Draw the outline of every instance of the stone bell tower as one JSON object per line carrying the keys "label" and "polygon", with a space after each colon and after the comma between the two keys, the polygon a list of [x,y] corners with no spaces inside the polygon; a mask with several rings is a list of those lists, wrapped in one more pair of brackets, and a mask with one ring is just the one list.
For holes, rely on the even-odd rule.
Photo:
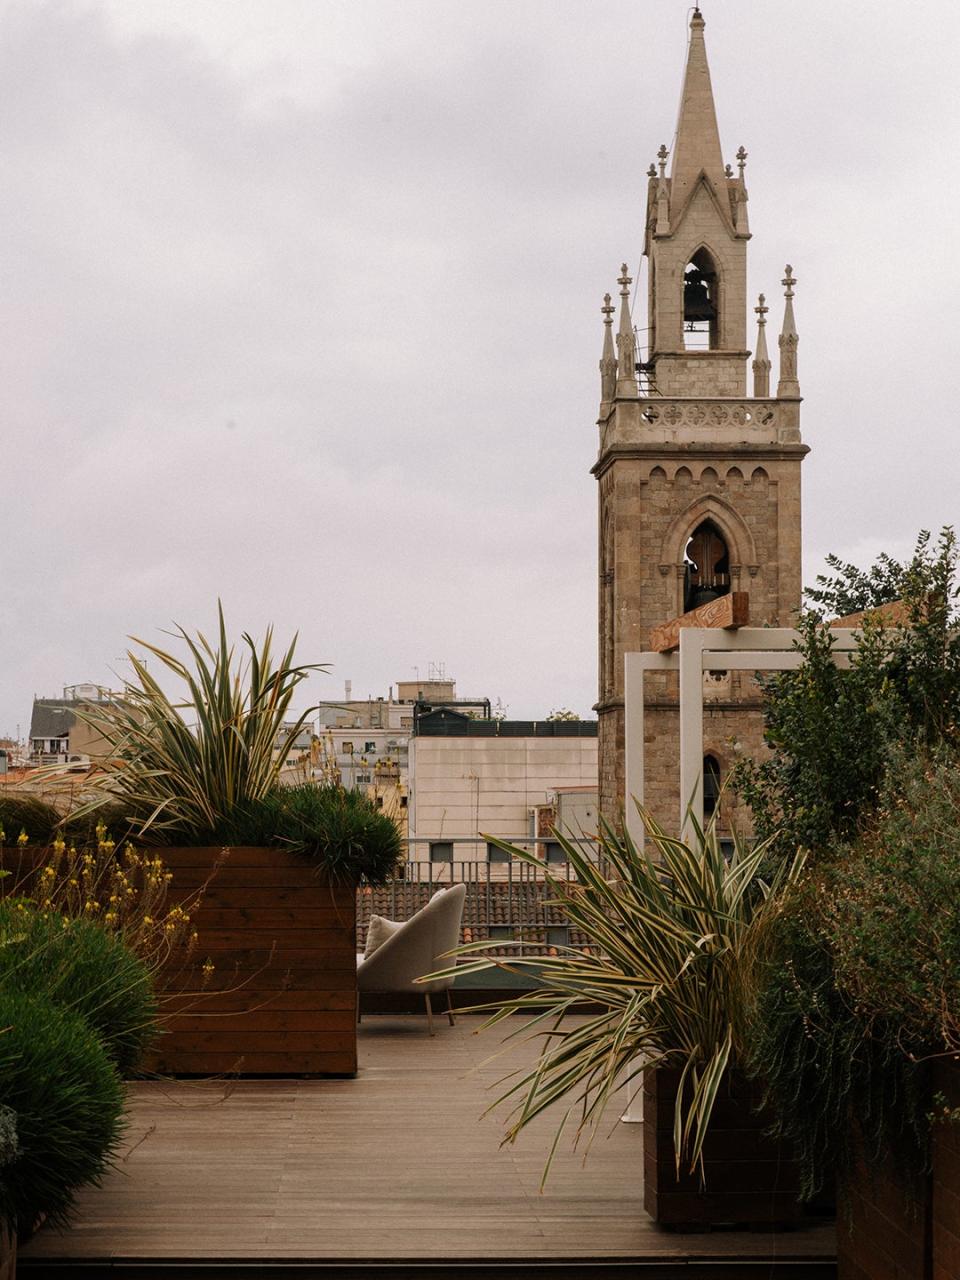
{"label": "stone bell tower", "polygon": [[[764,294],[759,297],[751,395],[747,386],[747,246],[749,239],[744,147],[736,152],[737,172],[723,160],[704,39],[704,20],[698,8],[691,19],[686,69],[672,157],[664,144],[649,171],[643,255],[648,259],[646,360],[638,349],[627,266],[621,267],[616,343],[611,295],[604,297],[599,456],[593,470],[599,489],[599,714],[601,811],[615,821],[628,799],[624,794],[624,653],[649,649],[652,628],[728,592],[748,592],[750,625],[791,625],[801,596],[800,464],[808,449],[800,440],[793,268],[786,267],[778,392],[771,397]],[[706,813],[736,751],[759,749],[762,738],[759,691],[751,674],[704,674],[704,796]],[[673,673],[648,678],[644,713],[646,802],[668,829],[675,829],[679,805],[678,687]],[[733,817],[724,799],[723,826]]]}

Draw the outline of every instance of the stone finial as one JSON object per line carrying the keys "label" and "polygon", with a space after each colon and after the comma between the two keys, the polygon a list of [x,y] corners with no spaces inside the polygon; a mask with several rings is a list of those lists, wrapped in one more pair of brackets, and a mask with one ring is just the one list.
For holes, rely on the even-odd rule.
{"label": "stone finial", "polygon": [[657,169],[655,164],[651,163],[647,171],[647,176],[652,179],[657,177]]}
{"label": "stone finial", "polygon": [[612,331],[614,308],[610,294],[606,292],[601,310],[603,316],[604,332],[602,354],[599,366],[601,374],[601,407],[607,405],[614,397],[616,390],[617,363],[614,346]]}
{"label": "stone finial", "polygon": [[[739,236],[749,237],[749,226],[747,208],[748,197],[744,177],[744,172],[748,154],[741,144],[736,154],[739,173],[738,182],[732,193],[735,230]],[[733,177],[731,169],[730,176]]]}
{"label": "stone finial", "polygon": [[729,179],[733,179],[733,172],[732,165],[728,162],[725,166],[725,176]]}
{"label": "stone finial", "polygon": [[799,338],[796,328],[793,306],[794,286],[797,282],[791,265],[787,264],[782,282],[785,289],[785,303],[783,325],[779,339],[780,355],[780,375],[777,394],[781,398],[798,398],[800,394],[797,363],[797,350]]}
{"label": "stone finial", "polygon": [[638,397],[638,388],[635,365],[636,361],[636,342],[630,312],[629,287],[633,280],[628,274],[627,264],[623,262],[618,280],[620,287],[620,306],[619,331],[617,336],[618,374],[616,381],[616,397]]}
{"label": "stone finial", "polygon": [[659,167],[659,175],[657,193],[657,199],[656,220],[653,233],[658,236],[668,235],[670,231],[669,208],[669,198],[666,177],[666,165],[669,152],[665,144],[661,144],[657,154]]}
{"label": "stone finial", "polygon": [[755,398],[765,398],[769,396],[769,383],[771,364],[768,354],[765,334],[766,320],[766,315],[769,310],[765,302],[765,294],[759,293],[758,304],[754,309],[758,319],[758,329],[755,358],[752,363],[752,367],[754,378],[754,389],[753,393]]}

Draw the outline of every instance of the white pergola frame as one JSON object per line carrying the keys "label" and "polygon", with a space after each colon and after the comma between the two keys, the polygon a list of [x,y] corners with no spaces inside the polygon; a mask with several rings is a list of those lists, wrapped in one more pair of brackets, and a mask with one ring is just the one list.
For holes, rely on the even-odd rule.
{"label": "white pergola frame", "polygon": [[[644,679],[647,672],[679,671],[680,741],[679,745],[680,805],[678,829],[683,840],[691,834],[691,815],[703,824],[703,672],[708,671],[773,671],[796,670],[805,660],[797,645],[802,636],[796,629],[743,627],[737,629],[681,628],[679,651],[664,653],[648,651],[625,654],[625,821],[631,837],[642,848],[645,834],[634,800],[644,802]],[[852,652],[858,647],[860,632],[854,629],[834,628],[833,661],[841,668],[849,667]],[[621,1119],[628,1123],[643,1122],[642,1087],[632,1091]]]}
{"label": "white pergola frame", "polygon": [[[628,831],[636,842],[643,844],[643,826],[633,801],[644,802],[644,688],[646,672],[679,671],[680,749],[679,753],[680,803],[678,830],[683,839],[691,833],[691,815],[703,824],[703,672],[708,671],[780,671],[797,669],[805,661],[797,646],[802,636],[796,629],[742,627],[737,629],[681,628],[679,650],[670,653],[636,652],[625,654],[625,784],[624,811]],[[839,667],[849,667],[851,653],[858,648],[860,633],[857,629],[833,628],[833,659]]]}

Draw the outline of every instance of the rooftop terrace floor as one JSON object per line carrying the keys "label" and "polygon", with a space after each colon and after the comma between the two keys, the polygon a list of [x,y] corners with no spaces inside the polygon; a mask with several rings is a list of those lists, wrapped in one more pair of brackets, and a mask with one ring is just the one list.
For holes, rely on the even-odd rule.
{"label": "rooftop terrace floor", "polygon": [[689,1236],[657,1229],[642,1208],[642,1125],[618,1123],[613,1109],[586,1162],[564,1141],[543,1194],[537,1188],[555,1120],[543,1116],[515,1145],[501,1148],[502,1116],[481,1117],[496,1079],[533,1055],[529,1044],[490,1061],[500,1048],[500,1029],[474,1034],[481,1019],[462,1015],[453,1029],[444,1020],[431,1040],[421,1017],[366,1016],[360,1028],[361,1070],[356,1079],[149,1082],[132,1084],[129,1133],[122,1161],[101,1187],[80,1193],[73,1227],[64,1232],[42,1230],[22,1253],[22,1279],[75,1271],[123,1271],[147,1261],[172,1273],[178,1261],[233,1261],[312,1264],[457,1260],[624,1261],[677,1263],[688,1277],[711,1274],[711,1259],[732,1279],[749,1271],[729,1264],[797,1261],[782,1274],[831,1274],[822,1265],[835,1256],[833,1226],[817,1224],[783,1233],[716,1232]]}

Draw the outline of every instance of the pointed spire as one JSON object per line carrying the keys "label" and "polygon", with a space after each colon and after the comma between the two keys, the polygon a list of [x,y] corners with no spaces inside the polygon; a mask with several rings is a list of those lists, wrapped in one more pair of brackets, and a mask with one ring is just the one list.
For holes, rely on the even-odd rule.
{"label": "pointed spire", "polygon": [[602,354],[599,366],[601,374],[601,408],[613,400],[615,394],[617,366],[612,330],[614,308],[610,294],[606,292],[601,310],[604,317],[604,332]]}
{"label": "pointed spire", "polygon": [[659,173],[657,191],[657,211],[655,229],[655,235],[670,235],[668,192],[666,176],[666,164],[669,153],[665,144],[661,144],[658,154]]}
{"label": "pointed spire", "polygon": [[736,154],[739,173],[739,177],[734,196],[735,204],[735,230],[740,235],[749,236],[749,227],[747,209],[748,196],[744,176],[745,167],[748,154],[741,144]]}
{"label": "pointed spire", "polygon": [[697,7],[691,20],[687,62],[671,170],[671,203],[675,211],[682,207],[701,172],[705,172],[719,195],[724,189],[724,169],[710,75],[703,34],[705,23]]}
{"label": "pointed spire", "polygon": [[630,314],[629,299],[629,289],[632,279],[627,273],[627,264],[623,262],[619,279],[621,305],[620,306],[619,329],[617,338],[618,358],[618,376],[616,382],[616,396],[621,397],[635,397],[639,394],[635,366],[636,362],[636,353],[635,338]]}
{"label": "pointed spire", "polygon": [[765,398],[769,396],[769,384],[771,364],[768,354],[765,332],[766,322],[766,315],[769,309],[765,303],[765,295],[760,292],[757,305],[754,310],[758,317],[758,329],[755,358],[752,363],[752,367],[754,378],[754,387],[753,394],[755,398]]}
{"label": "pointed spire", "polygon": [[794,286],[796,282],[792,272],[792,267],[788,264],[785,269],[785,277],[782,282],[785,288],[785,305],[783,325],[779,340],[780,354],[780,374],[777,393],[778,398],[791,398],[800,396],[797,366],[797,350],[799,338],[796,328],[793,308]]}

